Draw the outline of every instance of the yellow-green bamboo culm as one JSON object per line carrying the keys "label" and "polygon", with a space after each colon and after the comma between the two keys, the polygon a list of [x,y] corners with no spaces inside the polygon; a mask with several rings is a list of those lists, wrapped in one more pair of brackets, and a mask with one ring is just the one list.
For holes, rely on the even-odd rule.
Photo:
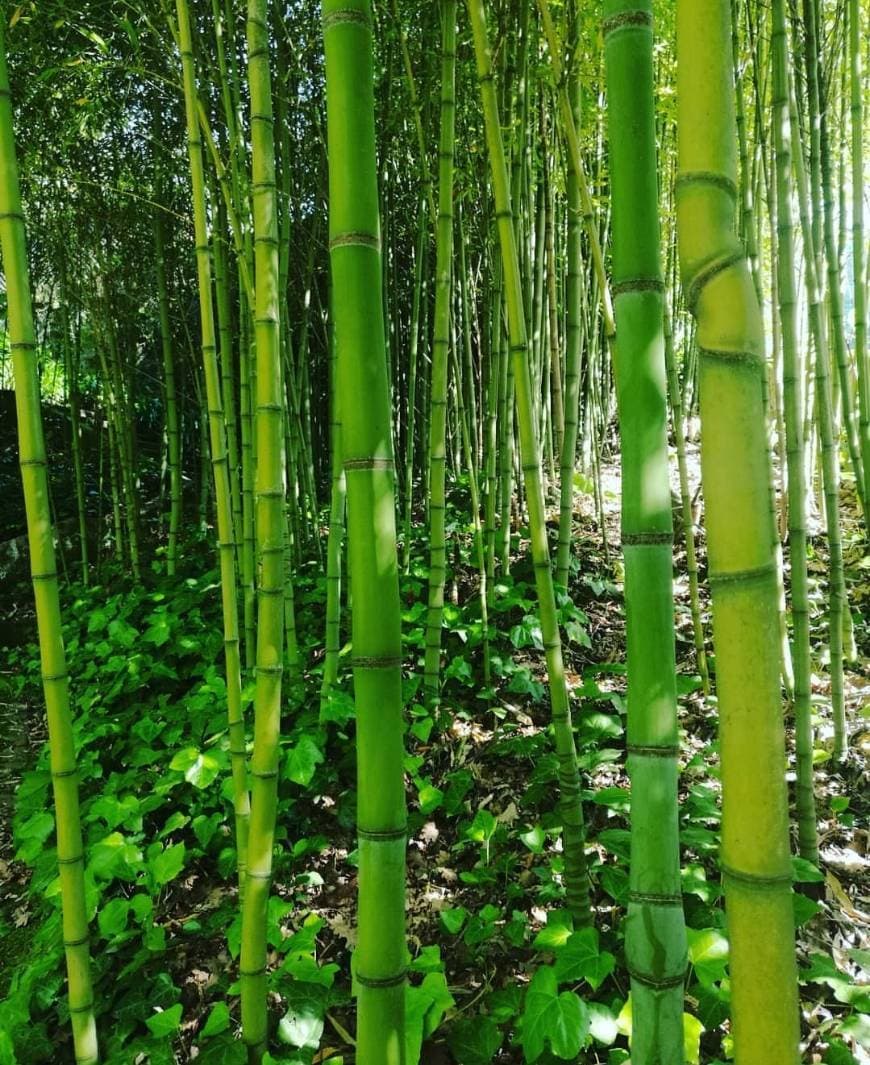
{"label": "yellow-green bamboo culm", "polygon": [[687,945],[682,903],[677,805],[679,736],[677,723],[673,583],[673,534],[668,459],[666,379],[663,324],[664,287],[661,274],[653,83],[652,0],[606,0],[603,7],[612,217],[612,253],[620,436],[622,443],[622,543],[625,571],[628,683],[627,753],[631,785],[631,852],[626,954],[631,980],[632,1012],[631,1056],[636,1065],[683,1065],[683,996]]}
{"label": "yellow-green bamboo culm", "polygon": [[69,684],[62,632],[59,592],[49,494],[35,335],[24,222],[19,184],[5,43],[5,18],[0,18],[0,237],[8,306],[7,329],[12,357],[18,430],[19,458],[25,503],[31,575],[34,591],[42,678],[47,718],[59,872],[63,938],[68,984],[68,1004],[76,1063],[94,1065],[99,1059],[90,964],[88,916],[84,872],[84,853],[79,810],[78,777],[69,694]]}
{"label": "yellow-green bamboo culm", "polygon": [[745,253],[735,233],[737,155],[729,0],[677,0],[677,89],[678,173],[676,185],[677,221],[681,272],[688,305],[697,319],[702,455],[719,715],[723,814],[720,860],[725,890],[730,946],[732,1027],[736,1065],[797,1065],[799,1031],[783,724],[780,694],[778,604],[767,492],[769,483],[762,390],[763,325]]}
{"label": "yellow-green bamboo culm", "polygon": [[227,694],[227,710],[238,871],[240,888],[244,889],[250,803],[246,775],[245,729],[241,701],[241,679],[234,534],[226,435],[216,348],[202,145],[197,114],[197,90],[189,11],[187,0],[176,0],[178,40],[181,60],[190,169],[205,393],[204,404],[207,408],[208,432],[215,496],[215,508],[220,569]]}
{"label": "yellow-green bamboo culm", "polygon": [[442,34],[441,91],[441,114],[436,255],[434,329],[429,399],[430,416],[429,449],[429,534],[430,556],[424,672],[424,686],[428,700],[433,706],[439,702],[441,639],[446,571],[445,525],[446,420],[448,388],[448,356],[450,339],[453,226],[453,179],[454,153],[456,0],[441,0]]}
{"label": "yellow-green bamboo culm", "polygon": [[395,477],[383,315],[381,249],[375,141],[371,7],[370,0],[324,0],[322,8],[325,57],[329,172],[329,230],[339,407],[342,421],[342,453],[347,485],[347,533],[352,602],[353,669],[357,728],[359,878],[358,937],[353,966],[358,1008],[355,1057],[359,1065],[405,1065],[404,1019],[406,954],[404,927],[406,820],[403,772],[400,611],[395,522]]}
{"label": "yellow-green bamboo culm", "polygon": [[[577,924],[591,923],[585,848],[585,832],[579,774],[563,660],[547,534],[544,501],[528,359],[528,341],[509,185],[483,0],[467,0],[473,34],[478,81],[480,85],[503,272],[522,467],[529,518],[529,528],[540,619],[548,671],[552,717],[558,763],[564,847],[564,875],[568,906]],[[507,520],[508,510],[503,510],[503,519]]]}
{"label": "yellow-green bamboo culm", "polygon": [[772,0],[773,130],[775,157],[777,240],[777,288],[783,360],[783,399],[786,434],[791,605],[793,629],[792,649],[796,761],[796,813],[800,855],[813,863],[818,861],[818,843],[813,785],[813,740],[811,716],[811,673],[805,500],[806,488],[804,444],[804,369],[798,340],[794,264],[794,236],[791,177],[791,138],[789,118],[788,49],[784,0]]}
{"label": "yellow-green bamboo culm", "polygon": [[867,278],[865,273],[864,212],[865,183],[864,178],[864,115],[863,104],[861,11],[859,0],[848,0],[851,138],[852,230],[852,251],[854,306],[854,345],[858,384],[859,438],[865,483],[864,498],[870,501],[870,361],[868,357],[866,312],[867,294]]}
{"label": "yellow-green bamboo culm", "polygon": [[252,781],[245,892],[243,901],[240,966],[242,1011],[242,1033],[251,1065],[258,1065],[268,1049],[267,977],[267,920],[277,808],[277,789],[282,679],[284,655],[284,614],[285,544],[284,411],[279,319],[279,259],[275,159],[267,0],[249,0],[247,11],[248,74],[250,91],[255,278],[255,412],[256,462],[255,466],[256,540],[258,564],[254,736],[250,770]]}
{"label": "yellow-green bamboo culm", "polygon": [[159,320],[164,372],[164,389],[166,413],[167,463],[169,478],[170,504],[167,549],[167,575],[175,575],[178,559],[178,544],[182,507],[181,432],[178,409],[175,367],[169,312],[169,305],[164,256],[165,242],[163,228],[162,208],[158,207],[154,213],[155,270],[157,285]]}
{"label": "yellow-green bamboo culm", "polygon": [[[840,525],[840,464],[835,432],[828,343],[824,322],[824,307],[817,272],[817,257],[809,255],[805,257],[804,276],[808,307],[809,329],[815,351],[815,406],[820,448],[825,512],[828,540],[828,632],[830,687],[834,735],[834,758],[840,759],[847,748],[847,732],[845,714],[843,616],[849,609],[846,597],[843,567],[842,535]],[[791,153],[796,181],[797,198],[804,247],[812,245],[812,226],[810,216],[810,195],[801,146]],[[790,84],[789,109],[792,142],[797,146],[802,145],[793,84]]]}

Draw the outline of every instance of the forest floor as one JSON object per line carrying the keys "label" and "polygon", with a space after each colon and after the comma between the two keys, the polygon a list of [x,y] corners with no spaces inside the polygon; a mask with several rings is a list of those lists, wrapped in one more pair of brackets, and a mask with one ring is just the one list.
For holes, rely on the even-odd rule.
{"label": "forest floor", "polygon": [[[511,576],[497,580],[491,687],[481,684],[477,588],[462,497],[448,516],[461,560],[445,611],[445,675],[441,710],[433,715],[422,706],[411,666],[421,652],[426,589],[425,540],[419,530],[410,574],[402,580],[406,653],[408,848],[409,1065],[522,1063],[524,991],[536,969],[554,960],[561,982],[585,1003],[582,1062],[618,1065],[626,1060],[630,1016],[623,936],[627,885],[629,794],[624,762],[625,686],[624,613],[618,545],[619,467],[610,462],[601,470],[608,551],[604,547],[592,497],[578,494],[571,599],[561,609],[582,771],[596,934],[574,932],[563,902],[561,846],[547,696],[527,545],[515,537]],[[98,1015],[108,1063],[243,1062],[237,1039],[239,926],[231,820],[224,787],[227,763],[216,576],[206,539],[186,547],[184,571],[174,585],[154,572],[139,591],[118,576],[97,589],[65,588],[66,637],[76,710],[90,891],[100,909],[93,936]],[[318,699],[325,595],[320,568],[313,564],[299,569],[296,599],[305,673],[287,692],[274,893],[269,913],[270,993],[276,1023],[275,1060],[338,1065],[354,1061],[350,971],[355,903],[353,712],[348,671],[322,714]],[[832,730],[822,643],[813,646],[820,867],[794,862],[805,1062],[870,1062],[870,738],[868,661],[870,570],[856,526],[846,517],[847,582],[860,657],[845,674],[851,752],[838,766],[830,758]],[[28,644],[3,652],[0,698],[5,750],[0,769],[0,1015],[20,1063],[70,1061],[54,892],[54,854],[35,649]],[[687,984],[686,1060],[709,1063],[729,1058],[727,937],[716,863],[719,819],[715,699],[704,698],[696,672],[685,576],[675,582],[681,750],[680,807],[684,897],[691,961]],[[826,558],[822,537],[813,541],[813,634],[823,638]],[[0,613],[18,612],[29,591],[6,589]],[[3,827],[17,780],[14,838]],[[677,536],[676,574],[685,574],[685,546]],[[690,476],[697,479],[697,454],[690,452]],[[551,1047],[537,1061],[556,1062]]]}

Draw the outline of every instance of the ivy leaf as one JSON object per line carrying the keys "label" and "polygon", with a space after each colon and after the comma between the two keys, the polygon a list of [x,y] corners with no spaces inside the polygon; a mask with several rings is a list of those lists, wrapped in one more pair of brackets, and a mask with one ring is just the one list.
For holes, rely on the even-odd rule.
{"label": "ivy leaf", "polygon": [[449,991],[443,972],[429,972],[420,986],[406,985],[406,1020],[405,1043],[407,1065],[415,1065],[419,1062],[423,1039],[431,1035],[437,1028],[447,1010],[453,1007],[455,1001]]}
{"label": "ivy leaf", "polygon": [[708,987],[724,978],[729,951],[728,940],[717,929],[709,928],[700,930],[687,929],[688,956],[700,983]]}
{"label": "ivy leaf", "polygon": [[186,850],[185,845],[182,841],[166,849],[149,861],[149,868],[156,882],[160,886],[164,885],[176,878],[183,868]]}
{"label": "ivy leaf", "polygon": [[313,777],[317,765],[323,762],[323,755],[317,743],[309,736],[303,736],[297,745],[291,748],[288,752],[286,760],[286,773],[290,780],[303,787],[308,787]]}
{"label": "ivy leaf", "polygon": [[573,919],[567,911],[561,910],[548,912],[546,926],[537,934],[533,942],[533,947],[537,949],[555,950],[564,946],[572,935],[573,925]]}
{"label": "ivy leaf", "polygon": [[812,862],[797,856],[792,856],[792,880],[799,883],[819,883],[824,882],[824,876],[817,867]]}
{"label": "ivy leaf", "polygon": [[279,1023],[278,1034],[281,1042],[303,1049],[318,1049],[324,1028],[324,1020],[317,1003],[313,1000],[304,1000],[292,1005]]}
{"label": "ivy leaf", "polygon": [[199,789],[203,789],[213,782],[217,776],[220,768],[219,762],[211,755],[207,753],[202,753],[196,748],[190,747],[178,752],[173,758],[170,764],[170,768],[184,773],[185,779]]}
{"label": "ivy leaf", "polygon": [[684,1052],[685,1061],[690,1065],[699,1065],[700,1057],[700,1038],[705,1029],[703,1024],[697,1018],[690,1014],[684,1012],[683,1018]]}
{"label": "ivy leaf", "polygon": [[[240,1040],[236,1039],[229,1033],[224,1033],[217,1038],[209,1041],[205,1047],[201,1048],[196,1060],[199,1065],[246,1065],[248,1058],[246,1047]],[[274,1061],[267,1055],[268,1059]]]}
{"label": "ivy leaf", "polygon": [[154,1037],[163,1037],[172,1035],[179,1028],[182,1012],[181,1002],[176,1004],[146,1019],[146,1024]]}
{"label": "ivy leaf", "polygon": [[615,963],[614,955],[599,950],[597,930],[590,928],[585,928],[572,934],[558,953],[555,964],[555,972],[559,982],[574,982],[584,978],[595,991],[613,970]]}
{"label": "ivy leaf", "polygon": [[502,1043],[502,1034],[492,1019],[484,1016],[461,1020],[454,1026],[448,1039],[448,1043],[458,1065],[489,1065]]}
{"label": "ivy leaf", "polygon": [[619,1032],[616,1016],[609,1007],[599,1002],[590,1002],[588,1005],[590,1017],[590,1033],[597,1042],[609,1046],[614,1042]]}
{"label": "ivy leaf", "polygon": [[497,823],[493,814],[489,811],[485,809],[479,809],[474,818],[466,833],[468,839],[478,842],[485,842],[491,839],[497,828]]}
{"label": "ivy leaf", "polygon": [[126,928],[130,907],[129,900],[122,898],[116,898],[109,901],[100,911],[98,917],[98,922],[101,934],[109,940],[122,933]]}
{"label": "ivy leaf", "polygon": [[538,969],[527,992],[522,1027],[522,1042],[527,1062],[534,1062],[544,1051],[545,1043],[549,1041],[553,1054],[565,1060],[570,1060],[576,1057],[589,1034],[589,1009],[575,993],[566,991],[559,994],[556,974],[552,967],[543,967]]}
{"label": "ivy leaf", "polygon": [[445,909],[440,912],[441,923],[448,932],[455,935],[461,930],[468,916],[468,912],[465,907],[461,907]]}
{"label": "ivy leaf", "polygon": [[229,1028],[230,1020],[230,1016],[228,1007],[224,1001],[218,1001],[213,1007],[209,1014],[208,1018],[200,1034],[200,1038],[207,1038],[218,1035],[224,1032]]}

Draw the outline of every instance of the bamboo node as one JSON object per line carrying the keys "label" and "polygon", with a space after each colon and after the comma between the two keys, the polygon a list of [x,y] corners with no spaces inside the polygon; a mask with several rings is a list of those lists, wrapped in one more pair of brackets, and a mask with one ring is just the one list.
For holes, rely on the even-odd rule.
{"label": "bamboo node", "polygon": [[749,351],[731,351],[720,349],[703,348],[699,346],[698,350],[701,357],[716,359],[729,360],[734,367],[749,369],[754,372],[760,372],[764,367],[763,359],[753,352]]}
{"label": "bamboo node", "polygon": [[602,33],[605,38],[617,30],[636,27],[652,28],[653,22],[653,17],[651,12],[643,10],[626,10],[618,13],[602,20]]}
{"label": "bamboo node", "polygon": [[358,973],[354,973],[354,980],[363,986],[372,989],[384,989],[399,986],[405,982],[407,974],[407,969],[403,969],[393,976],[380,978],[371,978]]}
{"label": "bamboo node", "polygon": [[665,907],[678,906],[682,907],[683,903],[683,898],[681,894],[676,894],[645,892],[630,891],[628,895],[629,903],[642,904]]}
{"label": "bamboo node", "polygon": [[686,171],[677,175],[675,182],[675,193],[691,185],[706,184],[716,187],[726,192],[736,201],[739,195],[736,182],[725,174],[711,171]]}
{"label": "bamboo node", "polygon": [[743,583],[747,583],[769,579],[775,574],[775,563],[772,561],[761,566],[728,573],[708,573],[708,580],[712,587],[723,587]]}
{"label": "bamboo node", "polygon": [[675,758],[679,756],[680,751],[678,746],[670,745],[642,745],[628,744],[626,748],[627,754],[632,755],[662,758]]}
{"label": "bamboo node", "polygon": [[773,875],[766,875],[736,870],[720,861],[720,870],[723,877],[753,886],[775,888],[792,882],[791,872]]}
{"label": "bamboo node", "polygon": [[322,21],[322,26],[324,34],[329,29],[337,25],[346,24],[356,24],[362,26],[371,31],[371,26],[368,15],[365,11],[351,8],[335,10],[324,15]]}
{"label": "bamboo node", "polygon": [[684,984],[685,976],[685,969],[681,974],[675,975],[659,977],[655,977],[651,975],[629,967],[629,974],[632,980],[636,981],[655,990],[664,990],[679,987]]}
{"label": "bamboo node", "polygon": [[87,1013],[92,1011],[94,1007],[93,999],[89,1002],[80,1006],[68,1006],[68,1012],[71,1014]]}
{"label": "bamboo node", "polygon": [[84,935],[85,936],[72,940],[63,939],[63,946],[66,948],[74,948],[88,943],[90,939],[89,933]]}
{"label": "bamboo node", "polygon": [[693,315],[703,289],[711,281],[721,273],[745,260],[746,256],[746,250],[742,247],[715,258],[701,266],[696,272],[694,276],[685,287],[686,302],[690,311]]}
{"label": "bamboo node", "polygon": [[343,465],[345,471],[352,470],[387,470],[392,471],[395,467],[394,461],[391,457],[381,456],[375,456],[371,457],[363,457],[344,460]]}
{"label": "bamboo node", "polygon": [[623,546],[635,546],[673,544],[673,531],[652,532],[654,531],[646,532],[622,533],[621,541]]}
{"label": "bamboo node", "polygon": [[358,828],[357,833],[358,838],[372,842],[385,842],[403,839],[407,836],[407,825],[396,829],[377,831]]}
{"label": "bamboo node", "polygon": [[647,278],[637,278],[629,279],[613,284],[611,288],[611,293],[614,298],[620,295],[628,294],[636,292],[651,291],[660,293],[664,293],[665,289],[664,281],[657,277],[651,277]]}
{"label": "bamboo node", "polygon": [[360,246],[373,248],[375,250],[380,251],[381,245],[379,234],[373,234],[361,231],[349,231],[349,232],[337,235],[331,238],[329,242],[329,250],[344,246]]}
{"label": "bamboo node", "polygon": [[352,668],[359,669],[389,669],[400,668],[402,664],[402,660],[400,656],[354,656],[352,660]]}

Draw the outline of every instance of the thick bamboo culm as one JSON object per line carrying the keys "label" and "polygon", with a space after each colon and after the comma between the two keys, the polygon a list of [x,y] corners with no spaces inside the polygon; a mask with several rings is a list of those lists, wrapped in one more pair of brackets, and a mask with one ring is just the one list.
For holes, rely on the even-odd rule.
{"label": "thick bamboo culm", "polygon": [[796,1065],[799,1035],[783,721],[781,709],[777,596],[768,504],[768,473],[762,389],[762,320],[743,247],[736,235],[736,145],[729,1],[700,5],[691,0],[677,0],[677,71],[678,130],[677,223],[682,280],[688,303],[697,320],[702,453],[719,714],[723,813],[721,859],[729,927],[734,1047],[736,1065]]}
{"label": "thick bamboo culm", "polygon": [[12,355],[19,447],[19,459],[25,502],[31,577],[34,591],[43,689],[47,716],[62,916],[62,932],[68,984],[68,1006],[76,1061],[82,1065],[97,1065],[99,1057],[90,966],[90,939],[84,870],[85,858],[79,812],[79,785],[62,623],[42,417],[36,343],[24,223],[20,193],[5,42],[5,21],[0,20],[0,240],[8,303],[7,328]]}

